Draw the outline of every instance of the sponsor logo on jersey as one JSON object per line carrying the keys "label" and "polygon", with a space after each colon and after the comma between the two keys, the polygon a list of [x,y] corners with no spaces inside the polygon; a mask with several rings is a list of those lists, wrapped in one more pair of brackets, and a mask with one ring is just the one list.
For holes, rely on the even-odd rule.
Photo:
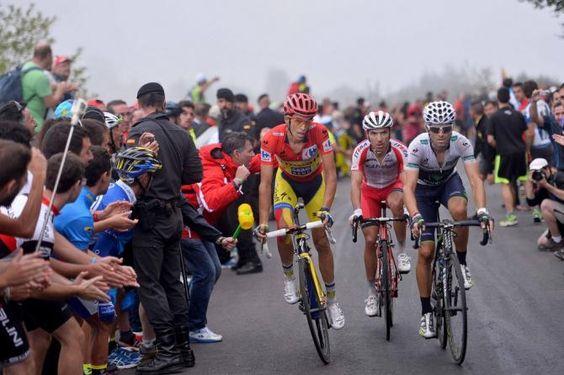
{"label": "sponsor logo on jersey", "polygon": [[291,174],[297,176],[304,176],[308,175],[312,173],[312,168],[309,166],[305,166],[307,167],[291,167]]}
{"label": "sponsor logo on jersey", "polygon": [[425,145],[429,144],[428,143],[428,140],[426,139],[421,139],[420,142],[420,144]]}
{"label": "sponsor logo on jersey", "polygon": [[261,160],[267,162],[271,162],[272,160],[272,158],[271,153],[265,150],[261,149]]}
{"label": "sponsor logo on jersey", "polygon": [[307,160],[311,159],[317,156],[317,145],[313,145],[311,146],[306,148],[302,150],[302,159]]}
{"label": "sponsor logo on jersey", "polygon": [[333,148],[329,139],[327,139],[323,144],[323,148],[324,152],[328,152],[333,150]]}

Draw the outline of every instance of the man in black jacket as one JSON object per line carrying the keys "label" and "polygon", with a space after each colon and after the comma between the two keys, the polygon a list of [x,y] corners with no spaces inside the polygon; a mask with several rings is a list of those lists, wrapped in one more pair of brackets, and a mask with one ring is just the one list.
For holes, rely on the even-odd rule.
{"label": "man in black jacket", "polygon": [[242,132],[249,133],[252,129],[252,121],[246,116],[241,113],[234,105],[235,96],[231,90],[227,88],[222,88],[217,91],[217,104],[221,113],[219,124],[219,142],[223,142],[224,137],[229,133],[234,132]]}
{"label": "man in black jacket", "polygon": [[183,223],[180,207],[183,200],[181,193],[181,185],[199,182],[202,177],[202,167],[198,152],[191,138],[184,130],[170,122],[164,113],[165,105],[165,96],[163,87],[155,81],[142,86],[137,93],[138,102],[144,117],[132,127],[127,142],[128,146],[151,143],[158,146],[158,157],[162,164],[162,169],[154,174],[151,183],[134,207],[139,223],[135,228],[132,242],[135,267],[140,285],[139,296],[156,334],[157,344],[157,355],[150,361],[139,366],[136,372],[145,374],[156,373],[194,365],[194,356],[189,344],[187,323],[188,315],[186,296],[180,278],[179,250]]}
{"label": "man in black jacket", "polygon": [[261,131],[266,128],[267,130],[274,127],[280,124],[284,123],[284,118],[283,114],[270,108],[270,100],[268,94],[261,94],[258,99],[258,104],[261,109],[258,113],[255,118],[255,125],[253,135],[255,139],[260,140]]}
{"label": "man in black jacket", "polygon": [[486,180],[487,176],[493,174],[493,166],[495,151],[487,142],[488,119],[484,112],[484,106],[481,101],[476,101],[472,103],[470,110],[470,114],[475,125],[476,129],[476,138],[474,150],[474,155],[479,161],[479,170],[482,180]]}

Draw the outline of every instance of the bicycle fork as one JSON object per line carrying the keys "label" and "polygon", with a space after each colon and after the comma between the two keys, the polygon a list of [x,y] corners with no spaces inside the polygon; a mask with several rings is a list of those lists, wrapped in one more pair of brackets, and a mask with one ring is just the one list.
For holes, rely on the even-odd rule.
{"label": "bicycle fork", "polygon": [[321,306],[320,307],[326,306],[327,298],[325,293],[322,287],[316,270],[311,257],[309,253],[303,252],[298,255],[299,258],[307,263],[310,273],[314,288],[316,293],[319,298]]}

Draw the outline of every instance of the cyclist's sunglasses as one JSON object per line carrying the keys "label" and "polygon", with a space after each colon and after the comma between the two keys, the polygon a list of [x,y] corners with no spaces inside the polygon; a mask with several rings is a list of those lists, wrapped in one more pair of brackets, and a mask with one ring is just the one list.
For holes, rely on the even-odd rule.
{"label": "cyclist's sunglasses", "polygon": [[453,126],[452,125],[448,125],[446,126],[429,126],[429,131],[435,134],[439,134],[441,131],[446,134],[452,132],[453,128]]}

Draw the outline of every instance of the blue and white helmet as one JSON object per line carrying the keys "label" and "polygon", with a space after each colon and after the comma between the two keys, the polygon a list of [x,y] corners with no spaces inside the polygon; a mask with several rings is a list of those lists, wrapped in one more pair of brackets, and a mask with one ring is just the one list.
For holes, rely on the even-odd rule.
{"label": "blue and white helmet", "polygon": [[449,102],[443,101],[433,101],[426,105],[423,111],[423,117],[425,124],[429,126],[436,125],[449,125],[454,123],[456,115],[454,107]]}

